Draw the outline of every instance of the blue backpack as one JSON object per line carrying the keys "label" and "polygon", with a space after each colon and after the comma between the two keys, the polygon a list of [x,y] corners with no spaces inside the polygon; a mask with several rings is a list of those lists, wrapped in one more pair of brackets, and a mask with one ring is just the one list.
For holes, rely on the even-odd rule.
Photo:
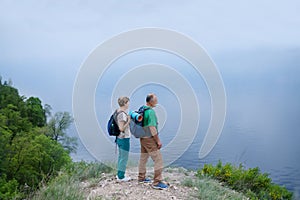
{"label": "blue backpack", "polygon": [[143,117],[142,121],[131,120],[130,123],[130,130],[132,134],[133,135],[137,138],[147,137],[151,137],[151,133],[148,127],[144,127],[144,112],[151,108],[145,108],[145,106],[141,106],[138,111],[135,111],[138,113],[143,116]]}
{"label": "blue backpack", "polygon": [[120,135],[120,132],[119,127],[117,123],[117,118],[118,114],[122,112],[123,111],[117,112],[117,109],[111,116],[109,120],[107,125],[107,129],[109,136],[116,136],[116,137]]}

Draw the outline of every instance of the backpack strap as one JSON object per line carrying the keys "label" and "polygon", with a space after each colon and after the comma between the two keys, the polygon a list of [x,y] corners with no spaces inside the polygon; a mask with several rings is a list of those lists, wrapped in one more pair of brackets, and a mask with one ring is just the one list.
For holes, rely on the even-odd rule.
{"label": "backpack strap", "polygon": [[152,108],[150,107],[147,106],[147,107],[144,105],[140,107],[139,110],[141,112],[143,112],[143,118],[141,122],[141,125],[144,126],[144,115],[146,110],[150,110]]}
{"label": "backpack strap", "polygon": [[124,112],[126,114],[124,111],[119,111],[119,113],[116,109],[114,113],[113,112],[114,119],[117,123],[117,118],[120,113]]}
{"label": "backpack strap", "polygon": [[114,114],[115,114],[115,118],[117,118],[115,119],[117,123],[117,120],[118,115],[122,113],[122,112],[126,114],[127,117],[127,113],[123,111],[116,112],[118,111],[116,110]]}
{"label": "backpack strap", "polygon": [[[119,128],[118,122],[118,118],[117,118],[119,114],[123,113],[122,112],[126,114],[127,116],[127,113],[123,111],[119,111],[119,113],[116,109],[114,113],[113,116],[114,114],[114,119],[116,123],[118,126]],[[120,132],[121,132],[121,131],[120,130]]]}

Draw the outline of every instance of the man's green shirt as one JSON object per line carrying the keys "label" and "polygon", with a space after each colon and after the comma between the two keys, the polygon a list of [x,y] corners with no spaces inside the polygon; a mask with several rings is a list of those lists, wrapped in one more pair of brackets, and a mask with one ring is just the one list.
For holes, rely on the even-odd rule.
{"label": "man's green shirt", "polygon": [[152,108],[148,106],[144,106],[144,108],[148,108],[149,109],[145,110],[144,115],[144,127],[152,126],[156,127],[157,132],[158,130],[158,122],[157,117],[155,112]]}

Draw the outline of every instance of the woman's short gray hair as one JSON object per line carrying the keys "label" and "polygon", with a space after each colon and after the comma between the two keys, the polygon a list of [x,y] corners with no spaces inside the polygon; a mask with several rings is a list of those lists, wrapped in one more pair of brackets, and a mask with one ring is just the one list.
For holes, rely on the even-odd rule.
{"label": "woman's short gray hair", "polygon": [[125,106],[126,103],[129,102],[130,99],[127,97],[123,96],[118,98],[118,103],[120,107]]}

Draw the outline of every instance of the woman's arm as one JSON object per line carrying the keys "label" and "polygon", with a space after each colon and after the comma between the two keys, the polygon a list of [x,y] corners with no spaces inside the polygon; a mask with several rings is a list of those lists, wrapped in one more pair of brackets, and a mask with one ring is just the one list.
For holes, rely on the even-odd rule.
{"label": "woman's arm", "polygon": [[119,130],[122,132],[124,132],[127,127],[128,126],[129,126],[130,121],[130,117],[128,114],[127,119],[126,123],[125,121],[119,121],[118,126],[119,126]]}

